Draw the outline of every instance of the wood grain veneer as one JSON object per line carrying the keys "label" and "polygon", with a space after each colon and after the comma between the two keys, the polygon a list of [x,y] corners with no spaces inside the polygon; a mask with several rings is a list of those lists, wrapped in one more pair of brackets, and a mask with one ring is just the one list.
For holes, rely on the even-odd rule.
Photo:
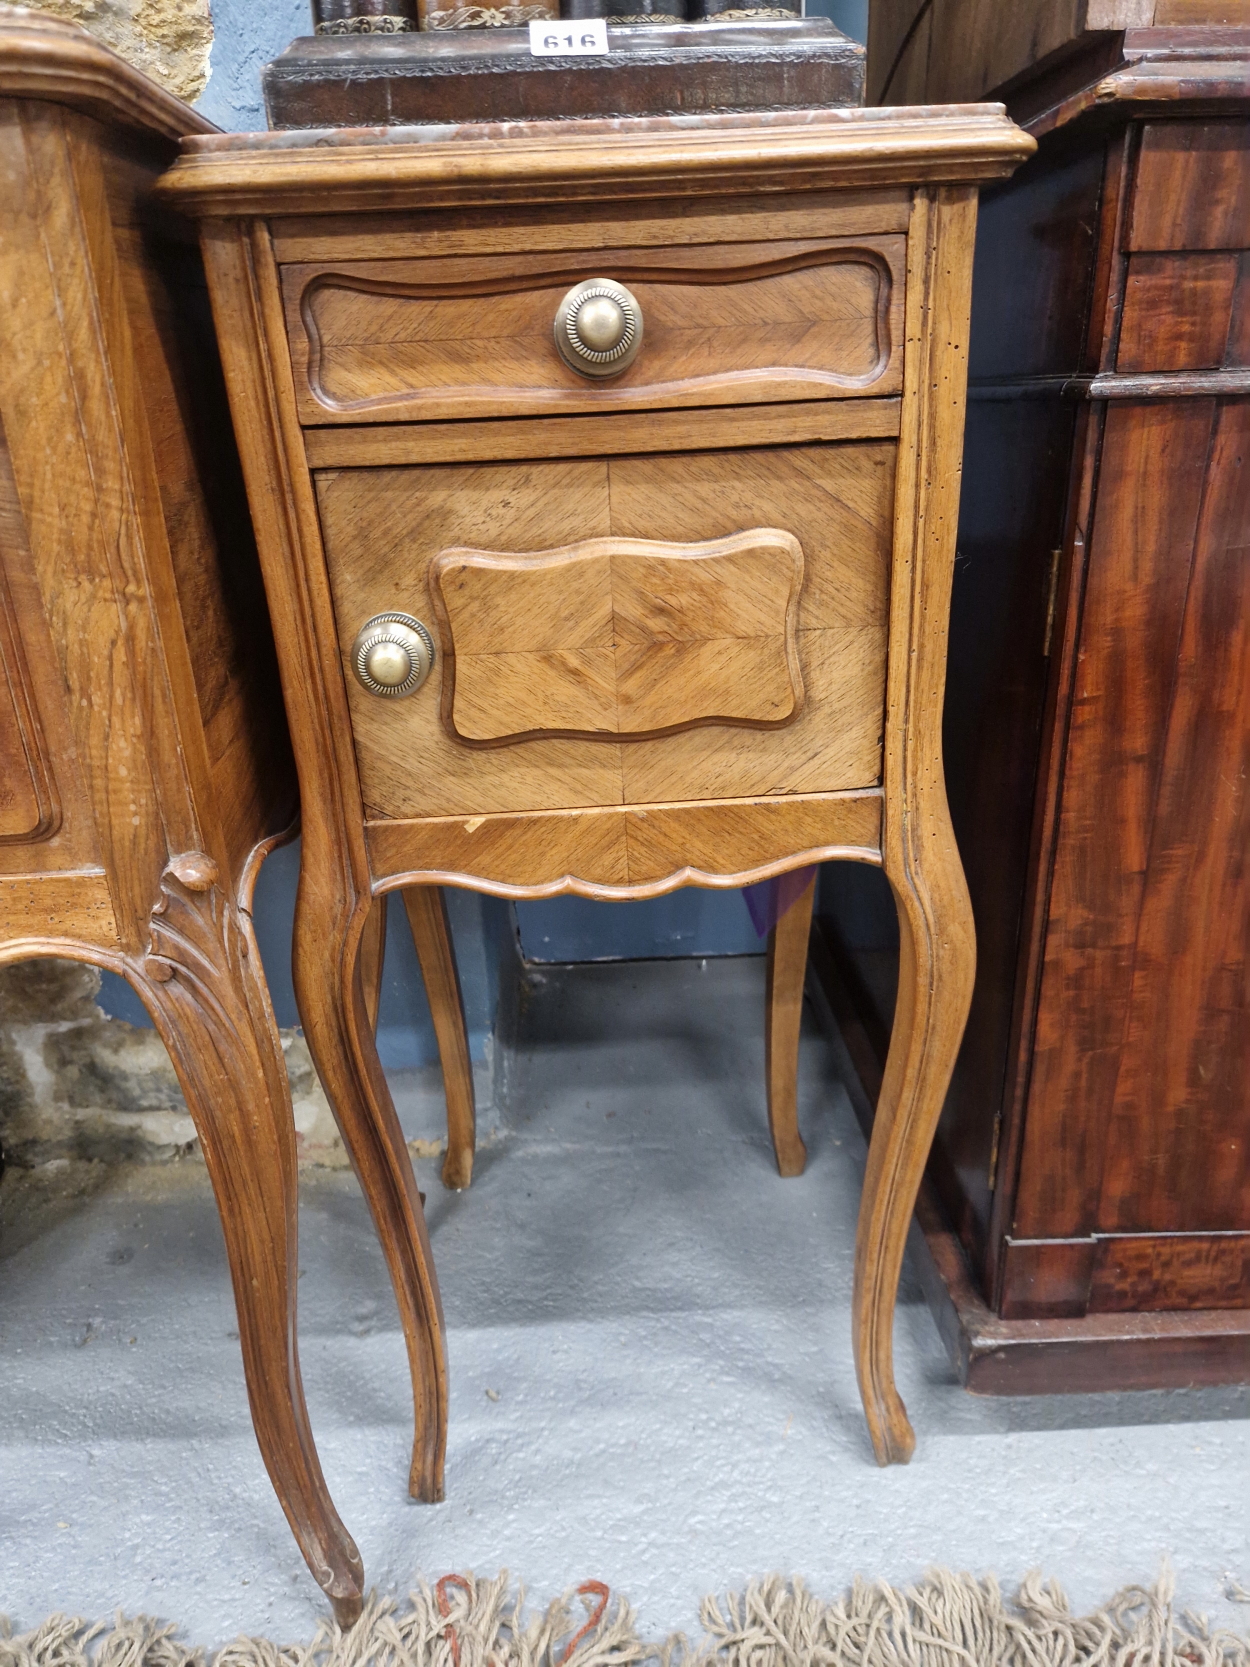
{"label": "wood grain veneer", "polygon": [[[309,424],[647,408],[896,393],[899,385],[902,236],[889,238],[735,244],[538,256],[521,252],[490,257],[286,266],[283,279],[301,419]],[[627,372],[595,386],[566,365],[555,350],[550,324],[562,295],[576,283],[606,275],[632,288],[646,320],[643,348]]]}
{"label": "wood grain veneer", "polygon": [[1227,121],[1172,121],[1143,124],[1131,213],[1125,233],[1125,248],[1136,251],[1240,249],[1246,245],[1246,228],[1250,220],[1250,128],[1243,118]]}
{"label": "wood grain veneer", "polygon": [[[0,569],[0,756],[5,762],[4,780],[0,781],[0,844],[42,842],[57,830],[62,814],[21,634],[23,617],[32,633],[38,633],[40,614],[36,596],[24,595],[21,615],[16,609],[8,573]],[[13,580],[27,593],[30,586],[29,550],[26,544],[8,450],[0,426],[0,538],[12,552]]]}
{"label": "wood grain veneer", "polygon": [[444,550],[466,544],[498,549],[553,550],[590,538],[651,538],[683,544],[734,536],[745,525],[768,525],[798,540],[805,570],[796,623],[797,660],[805,699],[799,715],[777,733],[714,726],[654,741],[536,737],[522,745],[482,753],[459,743],[444,719],[438,682],[445,668],[411,699],[385,703],[369,695],[349,673],[346,687],[364,800],[371,813],[402,817],[758,795],[767,792],[814,793],[870,786],[880,780],[880,708],[883,690],[894,449],[887,443],[461,467],[319,472],[317,491],[344,664],[361,623],[376,613],[400,608],[433,622],[429,567]]}
{"label": "wood grain veneer", "polygon": [[1176,255],[1133,255],[1129,261],[1116,363],[1117,373],[1166,372],[1219,367],[1225,362],[1231,319],[1241,271],[1241,254],[1233,251]]}
{"label": "wood grain veneer", "polygon": [[[1110,24],[1098,42],[1076,7],[1068,39],[1033,37],[1038,61],[1002,91],[1042,138],[1038,158],[983,205],[970,415],[947,698],[947,756],[952,808],[978,920],[979,971],[971,1018],[934,1148],[929,1175],[965,1264],[960,1275],[938,1230],[925,1228],[954,1301],[961,1367],[983,1389],[1067,1390],[1071,1371],[1102,1388],[1185,1381],[1187,1350],[1194,1381],[1241,1381],[1246,1373],[1246,1268],[1241,1241],[1250,1228],[1245,1035],[1250,926],[1240,781],[1250,728],[1245,631],[1247,274],[1246,156],[1250,106],[1250,13],[1201,1]],[[974,1],[933,9],[899,59],[897,86],[958,97],[966,64],[983,64],[1009,33],[984,19],[985,42],[970,43],[965,24],[982,10]],[[881,1019],[889,1016],[889,982],[865,962],[861,981]]]}
{"label": "wood grain veneer", "polygon": [[370,854],[384,890],[426,872],[440,883],[472,885],[498,896],[519,897],[573,893],[608,900],[661,895],[691,883],[731,889],[806,863],[843,857],[875,864],[880,863],[881,797],[879,792],[712,801],[701,804],[664,804],[410,820],[388,819],[366,823]]}
{"label": "wood grain veneer", "polygon": [[208,314],[202,264],[185,226],[152,200],[153,183],[173,158],[176,137],[211,128],[74,26],[9,6],[0,9],[0,791],[0,961],[55,954],[113,970],[133,986],[167,1048],[203,1151],[222,1221],[253,1423],[262,1457],[301,1551],[344,1626],[361,1613],[361,1558],[330,1500],[312,1436],[300,1378],[295,1317],[298,1264],[295,1136],[287,1076],[249,912],[259,863],[296,815],[295,781],[252,542]]}
{"label": "wood grain veneer", "polygon": [[[1171,705],[1173,661],[1189,587],[1189,561],[1200,508],[1214,411],[1211,401],[1111,407],[1106,417],[1100,487],[1105,505],[1090,553],[1082,625],[1084,645],[1068,732],[1066,774],[1034,1047],[1030,1098],[1051,1108],[1047,1117],[1028,1120],[1015,1231],[1021,1238],[1071,1237],[1091,1231],[1097,1219],[1103,1131],[1084,1108],[1113,1101],[1124,1037],[1137,927],[1147,869],[1161,746]],[[1109,815],[1118,829],[1115,842],[1104,838]]]}
{"label": "wood grain veneer", "polygon": [[[301,778],[306,824],[295,952],[297,990],[309,1042],[383,1226],[412,1363],[416,1415],[412,1491],[440,1497],[447,1400],[441,1314],[420,1205],[369,1027],[360,949],[376,895],[454,882],[509,895],[647,896],[686,883],[733,886],[831,856],[884,867],[906,945],[900,1001],[861,1209],[855,1274],[855,1359],[878,1460],[906,1460],[915,1441],[892,1378],[892,1316],[908,1218],[965,1019],[975,957],[968,898],[943,793],[940,722],[957,502],[977,181],[1006,174],[1031,146],[995,109],[938,112],[777,115],[385,135],[256,138],[188,149],[162,190],[203,222],[201,232],[257,528]],[[757,667],[729,721],[690,671],[624,688],[621,649],[659,664],[696,615],[785,641],[791,710]],[[599,273],[629,282],[644,309],[644,351],[620,380],[589,386],[561,367],[551,341],[553,305],[572,281]],[[370,696],[353,675],[349,650],[365,619],[396,610],[436,624],[439,651],[428,683],[403,700]],[[769,1004],[771,1101],[778,1162],[792,1170],[802,1150],[787,1091],[806,914],[800,911],[777,939]],[[727,560],[762,528],[792,553],[785,594],[754,595],[756,567]],[[726,598],[699,597],[690,549],[715,550]],[[862,417],[813,418],[823,398]],[[744,408],[740,433],[710,407]],[[476,586],[459,610],[448,585]],[[467,658],[472,699],[456,688]]]}
{"label": "wood grain veneer", "polygon": [[802,547],[789,533],[763,527],[704,543],[678,544],[639,539],[596,539],[531,555],[455,548],[441,552],[430,565],[430,589],[443,643],[443,720],[457,741],[499,745],[549,735],[652,738],[710,724],[776,728],[798,718],[804,696],[795,629],[804,572]]}
{"label": "wood grain veneer", "polygon": [[[276,260],[283,266],[312,262],[377,261],[492,254],[506,241],[513,249],[561,251],[723,245],[846,236],[862,238],[907,232],[912,197],[907,187],[881,187],[857,191],[806,192],[803,196],[703,197],[684,202],[613,200],[570,205],[525,202],[439,210],[313,214],[269,220]],[[578,123],[577,133],[591,124]]]}

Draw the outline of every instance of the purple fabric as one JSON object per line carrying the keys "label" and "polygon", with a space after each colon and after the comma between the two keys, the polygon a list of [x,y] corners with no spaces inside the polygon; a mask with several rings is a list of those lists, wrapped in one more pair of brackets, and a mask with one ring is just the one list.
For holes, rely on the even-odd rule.
{"label": "purple fabric", "polygon": [[766,937],[779,920],[804,891],[815,873],[815,866],[807,866],[742,889],[742,894],[757,935],[762,938]]}

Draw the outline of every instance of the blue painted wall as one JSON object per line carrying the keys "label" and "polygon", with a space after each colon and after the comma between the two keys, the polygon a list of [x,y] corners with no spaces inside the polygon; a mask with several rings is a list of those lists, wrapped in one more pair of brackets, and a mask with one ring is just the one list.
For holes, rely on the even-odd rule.
{"label": "blue painted wall", "polygon": [[763,945],[755,932],[740,891],[721,892],[687,888],[663,897],[639,902],[601,903],[573,896],[516,905],[522,952],[526,959],[543,962],[565,962],[762,953]]}
{"label": "blue painted wall", "polygon": [[[512,906],[471,893],[449,892],[448,901],[474,1057],[481,1060],[497,1017],[502,969],[510,965],[513,933],[519,932],[522,953],[530,960],[555,962],[758,953],[762,951],[740,893],[688,889],[654,901],[610,904],[569,897]],[[311,32],[309,0],[211,0],[215,32],[210,79],[197,107],[224,130],[247,131],[265,127],[260,85],[260,70],[297,36]],[[384,985],[379,1021],[379,1048],[384,1066],[395,1069],[432,1063],[436,1052],[423,986],[400,902],[392,898]],[[298,844],[277,851],[264,865],[257,891],[254,920],[280,1026],[298,1023],[290,973],[290,941],[298,867]],[[850,36],[866,41],[868,0],[805,0],[809,15],[827,15]],[[122,979],[106,974],[100,998],[105,1011],[139,1025],[149,1022],[141,1005]]]}
{"label": "blue painted wall", "polygon": [[842,32],[857,41],[867,45],[869,0],[805,0],[804,11],[807,16],[828,16]]}
{"label": "blue painted wall", "polygon": [[254,131],[266,127],[260,84],[261,68],[287,47],[294,38],[312,33],[310,0],[210,0],[215,35],[210,62],[210,79],[196,108],[226,131]]}

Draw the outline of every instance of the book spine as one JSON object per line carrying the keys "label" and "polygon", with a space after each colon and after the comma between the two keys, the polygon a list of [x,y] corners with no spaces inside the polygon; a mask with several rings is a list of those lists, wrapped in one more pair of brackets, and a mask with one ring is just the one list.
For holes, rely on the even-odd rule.
{"label": "book spine", "polygon": [[312,0],[313,19],[316,35],[333,35],[393,34],[415,31],[419,26],[417,0]]}
{"label": "book spine", "polygon": [[425,6],[421,27],[431,30],[458,30],[488,28],[523,28],[533,21],[555,20],[560,16],[558,0],[532,0],[528,3],[480,4],[440,4],[438,0],[424,0]]}
{"label": "book spine", "polygon": [[749,0],[688,0],[691,21],[724,22],[747,22],[792,21],[802,17],[802,0],[763,0],[763,3],[754,4]]}
{"label": "book spine", "polygon": [[570,18],[587,17],[604,17],[615,26],[625,23],[686,23],[685,0],[560,0],[560,17]]}
{"label": "book spine", "polygon": [[568,19],[595,18],[602,17],[615,26],[644,25],[656,26],[683,23],[687,21],[686,0],[561,0],[561,17]]}

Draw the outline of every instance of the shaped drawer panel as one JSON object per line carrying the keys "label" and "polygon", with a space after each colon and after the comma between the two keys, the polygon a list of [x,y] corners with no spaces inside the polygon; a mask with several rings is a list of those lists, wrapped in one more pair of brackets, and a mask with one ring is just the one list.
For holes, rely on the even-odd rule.
{"label": "shaped drawer panel", "polygon": [[635,539],[597,539],[547,552],[512,554],[458,548],[441,553],[431,566],[431,587],[448,664],[443,679],[445,720],[459,740],[503,745],[543,733],[591,736],[659,734],[714,722],[773,727],[790,721],[802,706],[803,687],[794,637],[803,575],[802,549],[792,534],[766,528],[690,545]]}
{"label": "shaped drawer panel", "polygon": [[[294,265],[283,269],[284,290],[301,420],[307,424],[520,415],[894,394],[901,388],[901,319],[905,239],[888,234],[870,238],[606,252]],[[557,307],[569,288],[592,278],[611,278],[627,286],[642,309],[643,345],[628,369],[610,378],[587,377],[563,363],[552,333]]]}

